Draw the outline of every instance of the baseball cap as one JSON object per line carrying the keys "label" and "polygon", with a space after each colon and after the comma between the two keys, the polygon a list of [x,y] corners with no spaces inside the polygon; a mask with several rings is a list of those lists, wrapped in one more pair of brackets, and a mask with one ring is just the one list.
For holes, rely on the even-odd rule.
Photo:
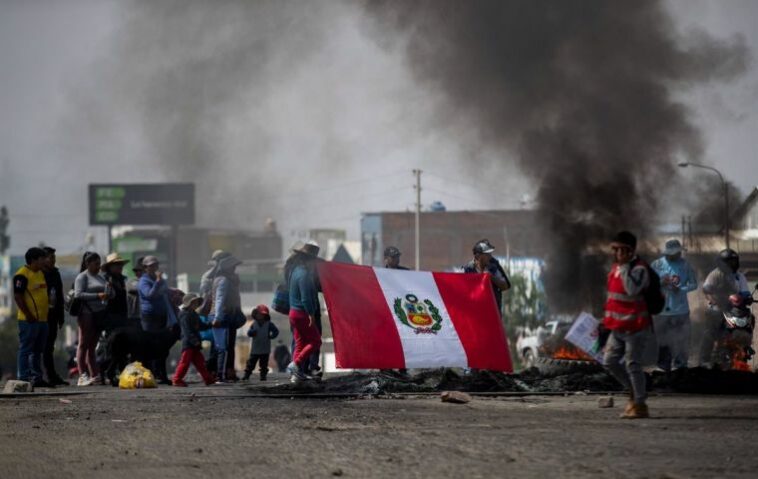
{"label": "baseball cap", "polygon": [[400,251],[397,247],[393,246],[388,246],[384,251],[384,257],[387,258],[397,257],[401,256],[401,252]]}
{"label": "baseball cap", "polygon": [[666,241],[664,250],[662,254],[669,256],[675,255],[682,252],[682,246],[680,242],[676,239],[673,239]]}
{"label": "baseball cap", "polygon": [[490,243],[488,239],[482,239],[474,245],[473,250],[473,254],[492,254],[495,250],[494,246]]}

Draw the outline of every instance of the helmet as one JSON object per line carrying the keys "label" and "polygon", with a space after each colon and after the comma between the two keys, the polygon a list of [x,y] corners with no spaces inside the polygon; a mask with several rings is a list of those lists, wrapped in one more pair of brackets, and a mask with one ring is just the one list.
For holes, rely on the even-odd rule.
{"label": "helmet", "polygon": [[728,248],[723,250],[719,253],[719,259],[723,261],[732,260],[736,260],[740,259],[738,253],[731,249]]}

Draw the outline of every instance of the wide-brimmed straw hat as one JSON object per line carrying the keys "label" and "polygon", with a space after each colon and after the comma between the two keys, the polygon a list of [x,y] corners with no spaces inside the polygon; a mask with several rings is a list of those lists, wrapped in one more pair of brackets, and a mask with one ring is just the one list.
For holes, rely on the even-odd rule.
{"label": "wide-brimmed straw hat", "polygon": [[117,253],[114,252],[107,255],[104,265],[105,266],[116,264],[126,264],[130,262],[130,260],[127,260],[123,258]]}
{"label": "wide-brimmed straw hat", "polygon": [[318,257],[319,251],[320,253],[320,248],[316,242],[312,241],[309,241],[301,245],[297,244],[292,248],[292,252],[302,253],[308,256],[314,257]]}

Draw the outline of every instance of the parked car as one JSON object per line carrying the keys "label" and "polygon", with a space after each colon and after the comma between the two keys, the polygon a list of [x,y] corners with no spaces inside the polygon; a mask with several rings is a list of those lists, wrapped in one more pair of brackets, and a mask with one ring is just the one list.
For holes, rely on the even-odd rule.
{"label": "parked car", "polygon": [[541,346],[549,337],[555,334],[560,323],[558,320],[549,321],[533,330],[527,329],[521,331],[516,342],[516,347],[524,368],[528,368],[536,366],[536,359],[541,356]]}

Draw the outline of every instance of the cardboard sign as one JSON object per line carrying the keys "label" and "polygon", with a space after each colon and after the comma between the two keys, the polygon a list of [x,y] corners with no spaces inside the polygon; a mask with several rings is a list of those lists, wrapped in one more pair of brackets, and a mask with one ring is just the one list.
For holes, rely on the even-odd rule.
{"label": "cardboard sign", "polygon": [[565,337],[566,340],[602,364],[603,353],[600,347],[599,338],[599,321],[586,312],[582,312],[577,317]]}

